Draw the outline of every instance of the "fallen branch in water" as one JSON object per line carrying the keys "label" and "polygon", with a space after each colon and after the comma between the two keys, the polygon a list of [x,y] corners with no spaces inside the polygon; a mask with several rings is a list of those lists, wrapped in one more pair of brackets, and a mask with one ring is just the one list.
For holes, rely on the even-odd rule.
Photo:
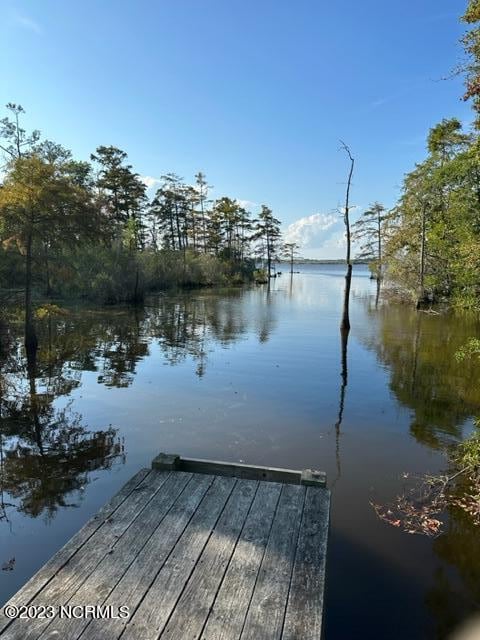
{"label": "fallen branch in water", "polygon": [[[411,489],[398,496],[392,504],[386,505],[381,505],[372,501],[370,503],[378,517],[387,524],[397,527],[410,534],[419,534],[434,537],[438,536],[442,531],[443,522],[442,517],[450,506],[459,508],[469,515],[475,525],[480,526],[480,475],[478,467],[470,464],[449,475],[425,475],[420,477]],[[457,483],[460,477],[464,480],[460,487]],[[409,474],[405,473],[402,478],[408,478]]]}

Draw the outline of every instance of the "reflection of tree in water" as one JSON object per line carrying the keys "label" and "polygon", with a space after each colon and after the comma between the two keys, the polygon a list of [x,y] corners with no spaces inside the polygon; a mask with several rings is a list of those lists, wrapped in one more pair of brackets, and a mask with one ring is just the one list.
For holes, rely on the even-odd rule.
{"label": "reflection of tree in water", "polygon": [[197,361],[197,372],[200,377],[205,373],[208,333],[214,330],[211,325],[218,321],[215,315],[212,319],[212,301],[207,298],[193,299],[186,296],[173,299],[162,299],[155,311],[153,334],[157,339],[165,359],[170,365],[175,365],[190,357]]}
{"label": "reflection of tree in water", "polygon": [[123,460],[123,448],[113,428],[90,433],[81,422],[81,416],[71,411],[70,407],[55,409],[54,402],[59,396],[68,394],[79,382],[78,376],[69,376],[62,363],[54,361],[51,349],[28,355],[27,363],[19,354],[17,346],[14,342],[9,353],[4,355],[0,379],[0,490],[2,511],[0,517],[8,520],[7,507],[13,507],[33,517],[45,514],[48,518],[53,517],[59,507],[74,506],[73,495],[81,490],[89,481],[90,471],[110,468],[115,460]]}
{"label": "reflection of tree in water", "polygon": [[[479,370],[474,361],[457,362],[455,354],[471,335],[478,335],[478,321],[472,316],[447,314],[440,316],[418,312],[405,307],[392,305],[385,307],[367,309],[370,330],[368,336],[359,336],[366,346],[375,351],[380,362],[388,367],[391,389],[399,403],[412,410],[411,433],[419,443],[436,450],[449,450],[450,446],[462,439],[464,425],[471,416],[478,415],[480,404]],[[448,511],[448,519],[445,532],[433,541],[433,550],[441,561],[433,577],[434,585],[427,593],[426,603],[432,614],[435,630],[430,637],[445,638],[461,622],[480,607],[480,558],[479,529],[462,509],[451,506]],[[457,491],[462,492],[464,488],[460,485]]]}
{"label": "reflection of tree in water", "polygon": [[[219,343],[224,347],[238,340],[247,333],[249,322],[244,307],[238,303],[239,297],[245,294],[243,290],[237,290],[223,296],[204,294],[193,297],[188,295],[160,299],[149,323],[152,328],[152,334],[157,338],[165,359],[170,364],[174,365],[191,357],[197,363],[196,372],[201,378],[205,373],[210,343]],[[259,341],[266,341],[272,329],[273,319],[271,308],[271,301],[267,298],[267,305],[262,305],[260,317],[254,321],[259,328]]]}
{"label": "reflection of tree in water", "polygon": [[[220,296],[206,292],[197,295],[157,296],[145,309],[112,309],[102,312],[85,309],[49,315],[37,321],[39,345],[38,352],[25,359],[19,336],[4,336],[0,351],[0,519],[2,506],[15,501],[19,509],[33,516],[44,514],[51,517],[59,507],[75,503],[74,495],[88,483],[90,471],[110,468],[113,463],[123,459],[123,448],[113,428],[91,433],[71,407],[57,408],[56,401],[69,396],[81,383],[81,371],[97,372],[98,383],[111,387],[126,387],[132,384],[138,363],[149,354],[150,342],[157,341],[167,363],[174,365],[190,357],[195,363],[197,376],[205,375],[208,352],[214,342],[227,346],[246,333],[251,319],[238,300],[245,292],[237,290]],[[259,340],[267,340],[273,324],[272,300],[267,300],[267,305],[256,307],[253,322],[259,329]]]}
{"label": "reflection of tree in water", "polygon": [[137,363],[149,354],[147,337],[145,335],[143,313],[135,308],[135,312],[128,315],[129,322],[118,322],[108,329],[96,346],[96,353],[98,354],[97,367],[101,372],[98,377],[98,382],[110,387],[127,387],[132,384],[136,369]]}
{"label": "reflection of tree in water", "polygon": [[363,343],[370,349],[375,351],[380,362],[388,367],[390,378],[390,387],[399,403],[413,410],[411,433],[420,442],[434,449],[441,449],[446,445],[460,439],[465,421],[480,410],[480,386],[478,382],[478,366],[474,362],[460,363],[455,358],[455,353],[470,336],[478,333],[477,323],[473,317],[444,314],[439,316],[422,313],[403,306],[391,306],[368,310],[370,330],[368,336],[359,336]]}
{"label": "reflection of tree in water", "polygon": [[345,399],[348,382],[348,345],[349,331],[342,330],[340,331],[341,353],[341,373],[340,371],[341,381],[339,395],[339,399],[337,420],[335,424],[335,441],[336,445],[335,450],[337,474],[332,484],[332,488],[341,477],[341,456],[340,445],[341,429],[345,405]]}
{"label": "reflection of tree in water", "polygon": [[2,478],[3,490],[18,501],[18,510],[35,517],[44,513],[51,518],[59,507],[75,506],[75,501],[71,502],[73,493],[82,490],[89,481],[90,472],[101,469],[109,469],[116,459],[123,457],[123,448],[113,428],[89,433],[81,423],[81,416],[66,409],[49,415],[49,422],[37,424],[34,428],[27,429],[24,421],[20,434],[15,432],[14,422],[7,423],[10,432],[5,439],[3,458]]}
{"label": "reflection of tree in water", "polygon": [[480,558],[479,527],[475,526],[465,512],[460,509],[453,507],[449,510],[449,518],[447,530],[433,542],[433,547],[436,554],[446,565],[456,568],[461,582],[449,571],[443,567],[438,568],[434,576],[434,584],[427,594],[426,601],[427,605],[434,617],[436,629],[436,638],[446,638],[450,632],[467,618],[478,612],[480,605]]}
{"label": "reflection of tree in water", "polygon": [[267,342],[272,330],[274,323],[274,301],[272,298],[272,294],[270,281],[267,286],[265,301],[267,303],[261,307],[259,316],[257,320],[258,339],[261,344]]}

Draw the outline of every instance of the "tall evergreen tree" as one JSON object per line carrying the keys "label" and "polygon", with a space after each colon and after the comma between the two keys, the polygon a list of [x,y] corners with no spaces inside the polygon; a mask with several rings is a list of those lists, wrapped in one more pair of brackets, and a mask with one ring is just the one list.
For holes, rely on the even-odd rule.
{"label": "tall evergreen tree", "polygon": [[472,27],[462,39],[465,51],[468,57],[468,61],[464,68],[466,90],[463,97],[465,101],[471,99],[473,102],[473,107],[477,115],[475,123],[477,130],[480,129],[480,0],[469,0],[466,12],[461,19]]}
{"label": "tall evergreen tree", "polygon": [[377,280],[381,280],[383,276],[383,247],[385,232],[385,223],[387,216],[384,206],[378,202],[374,202],[352,226],[352,236],[353,240],[361,243],[357,259],[365,259],[370,262],[372,272]]}
{"label": "tall evergreen tree", "polygon": [[143,246],[144,236],[142,215],[146,202],[146,186],[137,174],[132,171],[132,166],[124,164],[128,155],[123,151],[113,146],[100,146],[96,149],[96,153],[91,155],[91,159],[99,164],[100,168],[96,185],[99,190],[106,214],[120,229],[124,227],[130,219],[134,219],[137,231],[136,243]]}
{"label": "tall evergreen tree", "polygon": [[200,171],[195,175],[196,183],[196,188],[198,196],[199,214],[201,230],[197,235],[200,243],[203,247],[204,252],[208,251],[207,242],[207,221],[208,221],[206,205],[207,205],[208,192],[211,187],[207,182],[205,174]]}
{"label": "tall evergreen tree", "polygon": [[280,227],[280,221],[273,216],[272,210],[265,205],[262,204],[261,211],[254,227],[254,232],[253,239],[261,241],[264,254],[266,257],[268,278],[271,278],[272,262],[276,257],[277,251],[280,247],[281,236]]}

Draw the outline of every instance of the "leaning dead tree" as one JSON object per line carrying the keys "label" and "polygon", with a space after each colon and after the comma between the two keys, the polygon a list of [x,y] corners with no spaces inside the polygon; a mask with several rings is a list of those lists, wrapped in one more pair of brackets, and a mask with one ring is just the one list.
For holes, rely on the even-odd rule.
{"label": "leaning dead tree", "polygon": [[351,254],[351,233],[349,211],[350,213],[350,191],[355,161],[348,146],[341,140],[342,149],[347,153],[350,162],[350,166],[346,189],[344,212],[344,220],[346,231],[347,248],[346,253],[346,260],[347,270],[345,278],[345,285],[342,318],[340,327],[341,333],[348,333],[350,329],[349,310],[349,303],[351,284],[352,271]]}

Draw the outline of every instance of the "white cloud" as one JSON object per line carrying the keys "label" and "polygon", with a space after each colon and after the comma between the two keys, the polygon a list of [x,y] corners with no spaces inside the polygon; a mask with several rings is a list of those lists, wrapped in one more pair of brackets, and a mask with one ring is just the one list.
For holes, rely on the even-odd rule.
{"label": "white cloud", "polygon": [[328,230],[338,223],[340,217],[335,214],[315,214],[301,218],[289,225],[284,235],[286,242],[299,244],[303,248],[308,248],[322,244]]}
{"label": "white cloud", "polygon": [[140,176],[140,178],[145,185],[150,189],[161,183],[161,180],[150,176]]}
{"label": "white cloud", "polygon": [[[285,242],[292,242],[297,243],[300,247],[299,252],[302,256],[306,257],[322,259],[336,259],[344,257],[346,244],[345,231],[343,217],[341,212],[336,212],[327,214],[315,214],[301,218],[288,226],[284,235]],[[352,207],[355,211],[359,211],[360,207]]]}
{"label": "white cloud", "polygon": [[12,13],[12,20],[16,25],[40,35],[43,33],[43,30],[39,24],[27,15],[18,13],[17,11]]}

